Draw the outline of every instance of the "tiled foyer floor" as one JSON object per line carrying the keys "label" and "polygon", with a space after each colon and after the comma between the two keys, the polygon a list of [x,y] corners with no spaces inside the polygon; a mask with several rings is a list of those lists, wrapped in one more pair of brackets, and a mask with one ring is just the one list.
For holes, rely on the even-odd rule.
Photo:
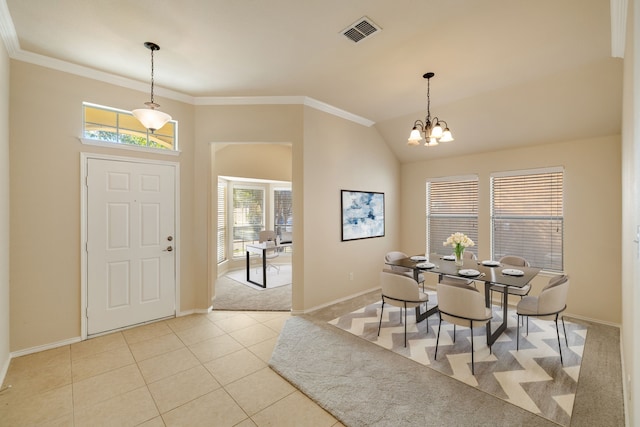
{"label": "tiled foyer floor", "polygon": [[215,311],[206,315],[194,315],[167,320],[95,338],[78,343],[12,359],[3,386],[12,385],[0,393],[0,426],[154,426],[343,426],[338,421],[270,369],[267,365],[283,324],[290,314],[285,312],[243,312]]}

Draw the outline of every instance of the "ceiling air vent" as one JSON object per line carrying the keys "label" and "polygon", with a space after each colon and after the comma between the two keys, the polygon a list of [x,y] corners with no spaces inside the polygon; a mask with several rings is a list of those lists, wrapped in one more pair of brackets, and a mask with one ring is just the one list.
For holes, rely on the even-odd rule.
{"label": "ceiling air vent", "polygon": [[354,42],[358,42],[375,34],[382,30],[372,21],[366,17],[362,17],[362,18],[343,30],[342,29],[342,34]]}

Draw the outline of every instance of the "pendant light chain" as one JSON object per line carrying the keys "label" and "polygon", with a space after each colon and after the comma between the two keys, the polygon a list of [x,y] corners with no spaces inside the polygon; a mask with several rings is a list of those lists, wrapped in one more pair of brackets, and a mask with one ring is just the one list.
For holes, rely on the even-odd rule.
{"label": "pendant light chain", "polygon": [[151,103],[154,103],[154,49],[150,49],[151,51]]}

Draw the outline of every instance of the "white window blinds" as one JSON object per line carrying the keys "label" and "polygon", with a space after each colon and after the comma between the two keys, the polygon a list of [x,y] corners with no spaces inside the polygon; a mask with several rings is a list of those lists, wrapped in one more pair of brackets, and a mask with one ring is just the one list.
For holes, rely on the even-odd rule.
{"label": "white window blinds", "polygon": [[217,226],[217,264],[227,260],[227,252],[226,248],[227,244],[227,211],[226,204],[227,184],[226,180],[219,179],[217,187],[217,207],[218,211]]}
{"label": "white window blinds", "polygon": [[264,220],[265,192],[262,187],[258,188],[234,186],[233,191],[233,226],[234,256],[244,256],[246,251],[245,246],[245,242],[251,242],[258,241],[259,232],[264,229]]}
{"label": "white window blinds", "polygon": [[466,249],[477,255],[478,239],[478,182],[477,177],[467,177],[456,179],[436,180],[427,182],[427,253],[436,253],[444,255],[452,254],[452,248],[443,246],[443,242],[452,234],[456,232],[462,232],[474,241],[476,246]]}
{"label": "white window blinds", "polygon": [[523,257],[529,261],[530,265],[550,271],[563,271],[563,171],[560,167],[541,171],[494,175],[491,179],[492,258],[497,260],[506,255],[515,255]]}

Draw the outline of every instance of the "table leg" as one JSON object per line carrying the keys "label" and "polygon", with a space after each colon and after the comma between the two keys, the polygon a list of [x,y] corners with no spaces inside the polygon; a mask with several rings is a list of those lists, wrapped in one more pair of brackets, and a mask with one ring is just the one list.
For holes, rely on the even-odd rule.
{"label": "table leg", "polygon": [[263,282],[262,284],[254,281],[250,279],[250,251],[246,250],[246,278],[247,282],[266,288],[267,283],[266,278],[266,259],[265,255],[266,249],[263,249],[263,258],[262,256],[263,264]]}
{"label": "table leg", "polygon": [[[495,331],[491,332],[491,321],[489,321],[486,328],[487,334],[487,345],[492,345],[502,333],[506,330],[508,319],[507,317],[508,309],[507,305],[508,301],[508,293],[505,287],[503,294],[503,318],[502,322]],[[489,309],[492,306],[490,298],[490,288],[491,284],[485,281],[485,295],[486,305]]]}
{"label": "table leg", "polygon": [[421,314],[420,310],[420,306],[416,307],[415,309],[416,323],[418,323],[426,319],[432,315],[438,312],[438,307],[437,305]]}
{"label": "table leg", "polygon": [[263,271],[263,287],[266,288],[267,286],[267,271],[266,252],[266,248],[264,248],[262,253]]}

